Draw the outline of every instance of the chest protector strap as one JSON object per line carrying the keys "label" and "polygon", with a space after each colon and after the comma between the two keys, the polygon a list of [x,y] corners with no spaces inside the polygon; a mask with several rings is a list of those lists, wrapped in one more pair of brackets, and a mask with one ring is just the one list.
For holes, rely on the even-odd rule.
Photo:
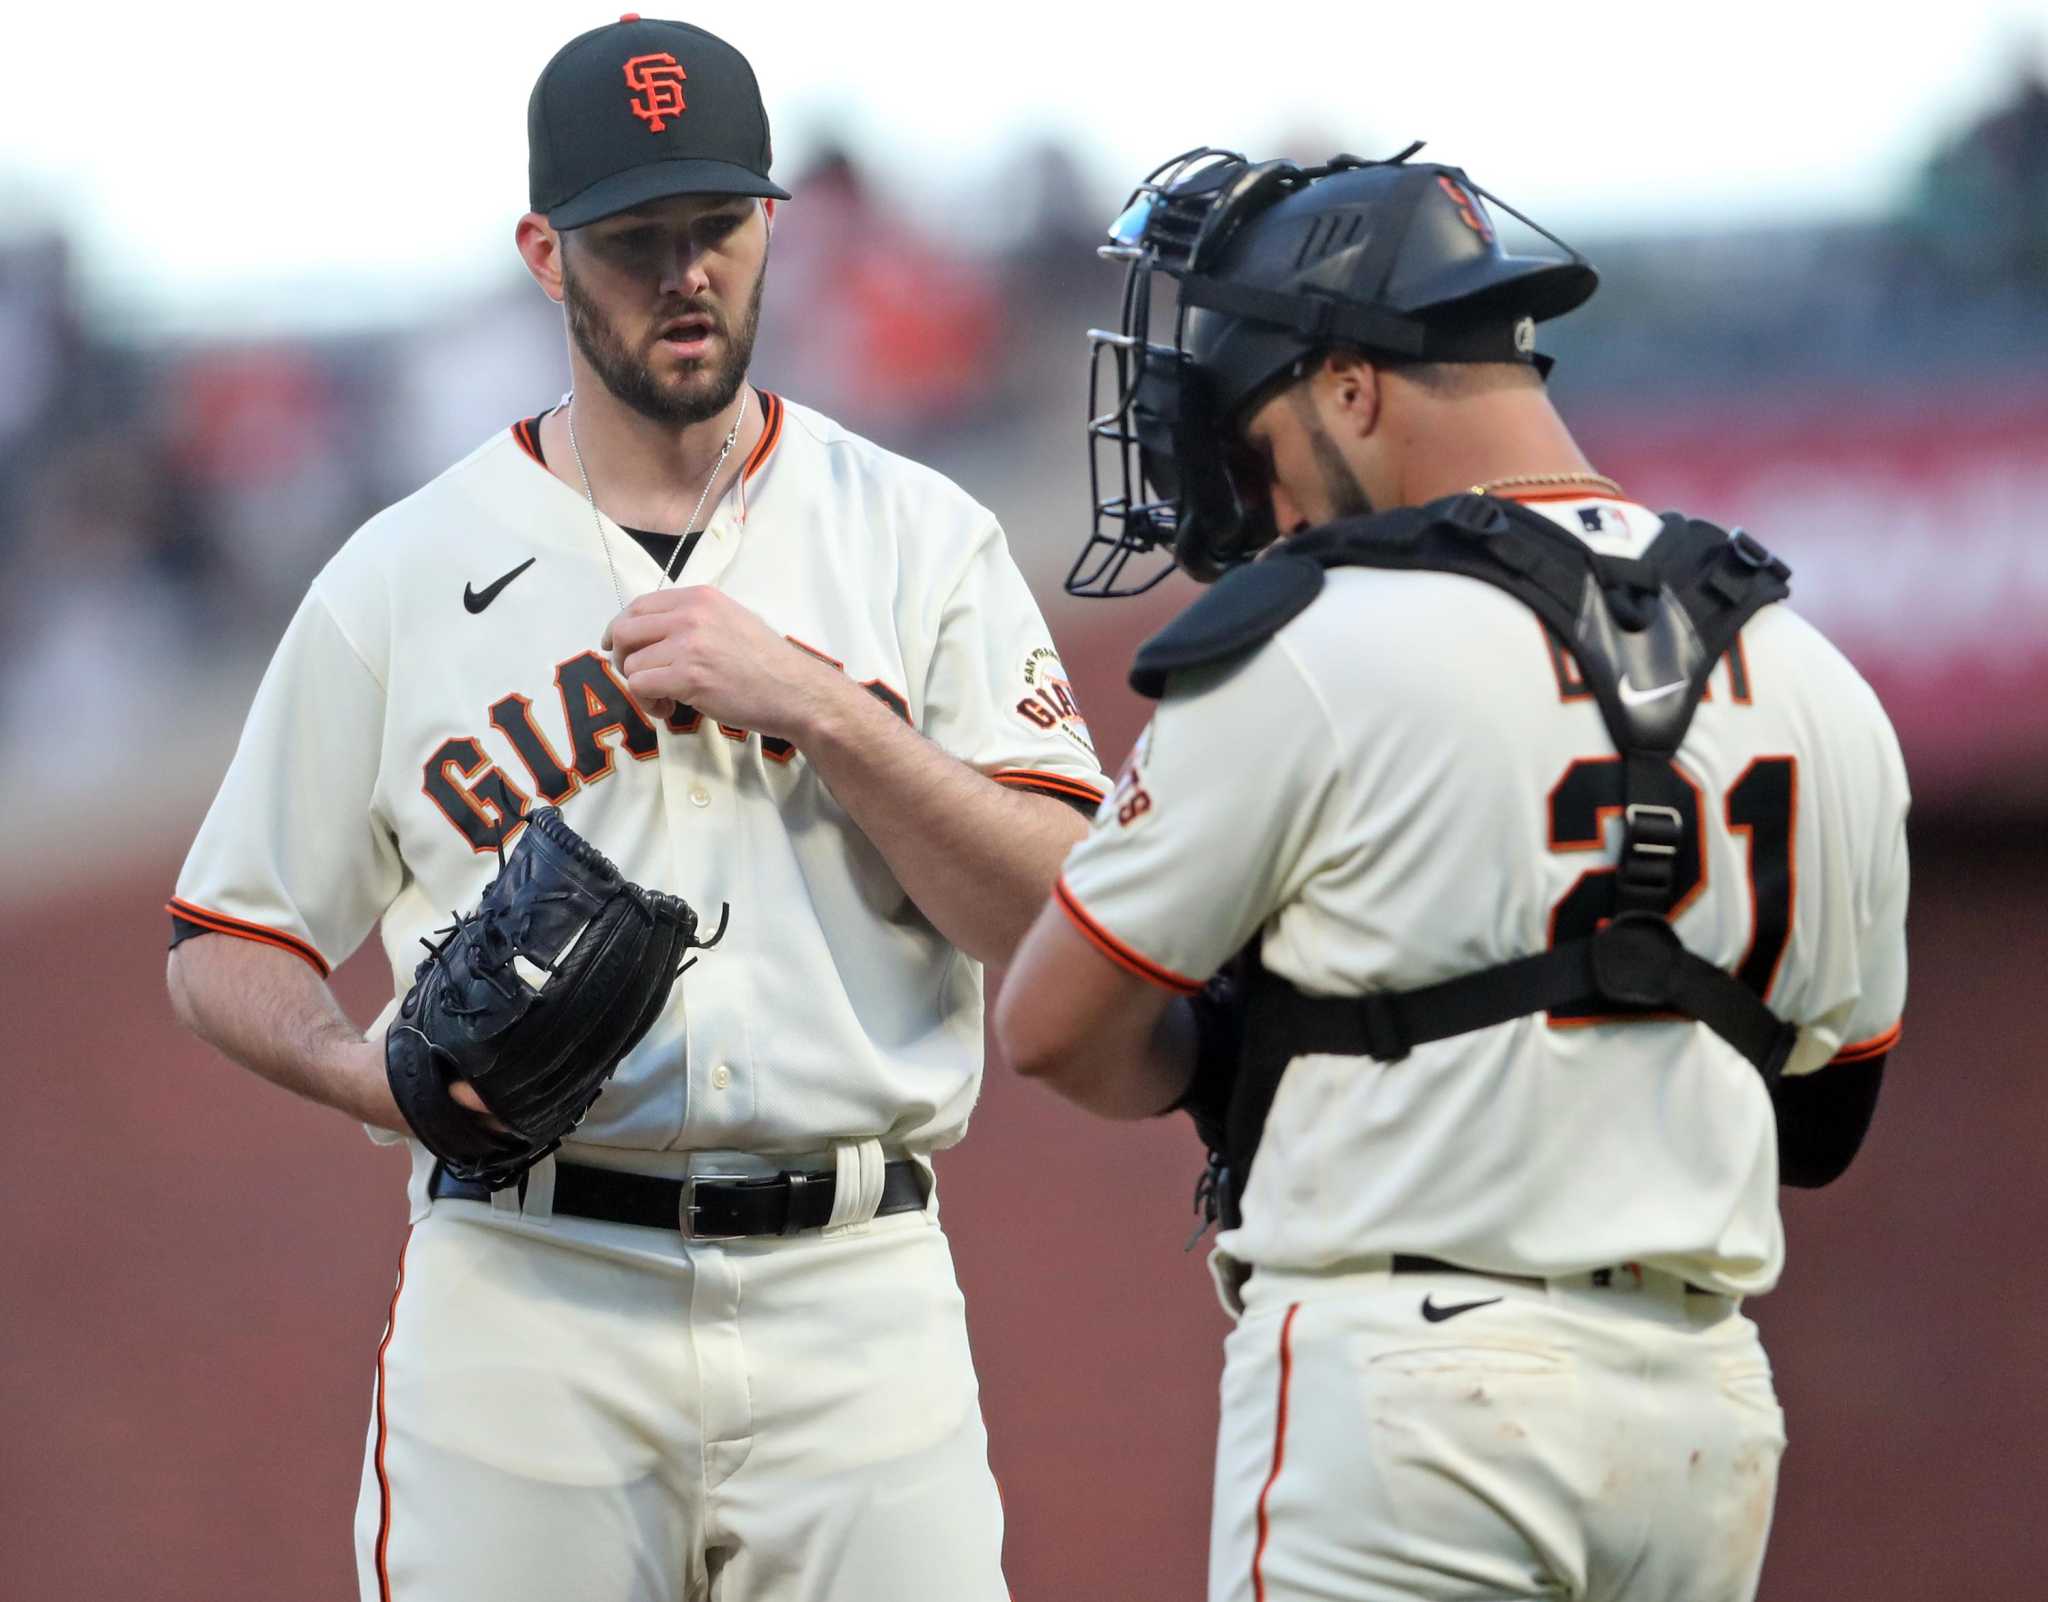
{"label": "chest protector strap", "polygon": [[1575,662],[1624,764],[1623,840],[1615,875],[1615,914],[1598,932],[1486,970],[1408,991],[1339,998],[1311,997],[1255,960],[1243,964],[1247,998],[1245,1059],[1228,1118],[1231,1169],[1241,1188],[1284,1067],[1300,1054],[1357,1055],[1398,1062],[1415,1046],[1556,1008],[1593,1008],[1609,1014],[1683,1016],[1712,1028],[1774,1082],[1797,1036],[1747,985],[1684,948],[1668,922],[1682,840],[1682,815],[1655,800],[1714,668],[1752,615],[1789,593],[1789,569],[1749,536],[1671,514],[1642,558],[1605,557],[1549,519],[1512,501],[1466,494],[1420,507],[1337,523],[1290,540],[1283,550],[1226,576],[1197,605],[1141,650],[1131,676],[1135,689],[1157,696],[1171,671],[1253,651],[1314,599],[1329,568],[1353,566],[1450,572],[1490,583],[1529,606]]}

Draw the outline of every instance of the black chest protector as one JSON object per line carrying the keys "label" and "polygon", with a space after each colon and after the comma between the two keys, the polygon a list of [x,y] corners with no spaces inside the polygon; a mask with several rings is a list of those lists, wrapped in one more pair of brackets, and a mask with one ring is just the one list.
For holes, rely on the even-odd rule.
{"label": "black chest protector", "polygon": [[1716,1031],[1774,1083],[1797,1035],[1741,980],[1683,948],[1666,917],[1676,894],[1682,815],[1654,799],[1668,790],[1668,771],[1714,668],[1750,616],[1789,593],[1789,570],[1749,536],[1671,514],[1641,559],[1605,557],[1542,515],[1511,501],[1470,494],[1331,525],[1291,539],[1281,550],[1231,573],[1138,652],[1129,680],[1138,692],[1157,699],[1172,671],[1229,660],[1257,650],[1320,594],[1327,568],[1353,566],[1449,572],[1488,582],[1529,606],[1576,664],[1623,762],[1623,833],[1613,915],[1595,933],[1495,967],[1410,991],[1330,999],[1308,996],[1247,953],[1238,966],[1244,1004],[1244,1048],[1226,1119],[1224,1213],[1230,1224],[1282,1074],[1298,1054],[1359,1055],[1396,1063],[1415,1046],[1556,1008],[1689,1017]]}

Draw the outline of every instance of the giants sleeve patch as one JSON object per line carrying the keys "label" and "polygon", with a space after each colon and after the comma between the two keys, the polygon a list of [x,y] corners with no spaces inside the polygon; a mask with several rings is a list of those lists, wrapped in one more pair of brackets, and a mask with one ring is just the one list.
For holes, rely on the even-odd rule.
{"label": "giants sleeve patch", "polygon": [[1035,728],[1061,734],[1092,764],[1097,761],[1092,738],[1057,653],[1049,646],[1032,649],[1023,664],[1023,680],[1026,692],[1014,710]]}

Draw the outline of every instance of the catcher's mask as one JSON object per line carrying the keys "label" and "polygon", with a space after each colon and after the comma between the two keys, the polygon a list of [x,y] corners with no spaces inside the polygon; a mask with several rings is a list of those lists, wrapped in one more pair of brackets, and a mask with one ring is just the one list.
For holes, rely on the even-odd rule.
{"label": "catcher's mask", "polygon": [[[1090,457],[1094,525],[1065,582],[1075,595],[1120,596],[1143,593],[1178,565],[1201,583],[1250,558],[1275,538],[1266,465],[1243,441],[1241,427],[1278,384],[1300,377],[1329,348],[1352,346],[1376,362],[1519,362],[1548,373],[1551,361],[1534,350],[1534,324],[1577,308],[1594,292],[1598,277],[1584,256],[1450,167],[1410,162],[1420,142],[1384,162],[1339,155],[1314,168],[1199,147],[1158,166],[1135,190],[1097,254],[1127,264],[1119,330],[1091,330]],[[1563,258],[1510,255],[1482,202],[1491,201],[1560,248]],[[1155,277],[1173,281],[1172,343],[1155,342],[1151,330]],[[1134,556],[1163,554],[1127,581],[1124,572]]]}

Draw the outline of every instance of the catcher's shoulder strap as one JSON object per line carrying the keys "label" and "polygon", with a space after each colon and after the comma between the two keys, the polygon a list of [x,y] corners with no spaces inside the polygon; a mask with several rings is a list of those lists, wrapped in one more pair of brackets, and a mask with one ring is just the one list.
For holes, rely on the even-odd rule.
{"label": "catcher's shoulder strap", "polygon": [[[1245,1065],[1229,1118],[1234,1171],[1246,1175],[1281,1073],[1292,1056],[1317,1052],[1400,1060],[1413,1046],[1559,1007],[1599,1004],[1616,1012],[1673,1012],[1696,1019],[1725,1037],[1771,1081],[1779,1073],[1796,1035],[1735,977],[1683,948],[1666,917],[1674,896],[1682,820],[1676,809],[1656,803],[1657,780],[1684,737],[1714,667],[1755,612],[1789,594],[1789,569],[1750,536],[1672,513],[1640,558],[1605,556],[1546,517],[1512,501],[1469,493],[1413,508],[1333,524],[1290,540],[1280,554],[1233,574],[1141,650],[1131,680],[1140,693],[1159,694],[1172,671],[1253,651],[1317,598],[1322,570],[1347,566],[1449,572],[1488,582],[1529,606],[1576,663],[1624,764],[1624,822],[1614,918],[1595,934],[1487,970],[1407,992],[1344,998],[1309,997],[1259,964],[1250,965]],[[1283,571],[1255,582],[1249,576],[1270,565]]]}
{"label": "catcher's shoulder strap", "polygon": [[1135,691],[1154,700],[1164,694],[1171,673],[1252,654],[1318,598],[1328,568],[1358,566],[1457,573],[1493,584],[1531,607],[1576,660],[1618,747],[1675,752],[1706,685],[1708,673],[1756,610],[1789,594],[1789,569],[1747,534],[1667,512],[1661,532],[1639,559],[1604,556],[1542,515],[1511,501],[1467,493],[1417,507],[1334,523],[1291,539],[1261,560],[1232,569],[1138,650],[1128,679]]}
{"label": "catcher's shoulder strap", "polygon": [[1278,551],[1264,559],[1229,570],[1157,634],[1140,645],[1128,677],[1133,689],[1150,700],[1163,697],[1171,673],[1250,655],[1314,601],[1324,587],[1326,563]]}

